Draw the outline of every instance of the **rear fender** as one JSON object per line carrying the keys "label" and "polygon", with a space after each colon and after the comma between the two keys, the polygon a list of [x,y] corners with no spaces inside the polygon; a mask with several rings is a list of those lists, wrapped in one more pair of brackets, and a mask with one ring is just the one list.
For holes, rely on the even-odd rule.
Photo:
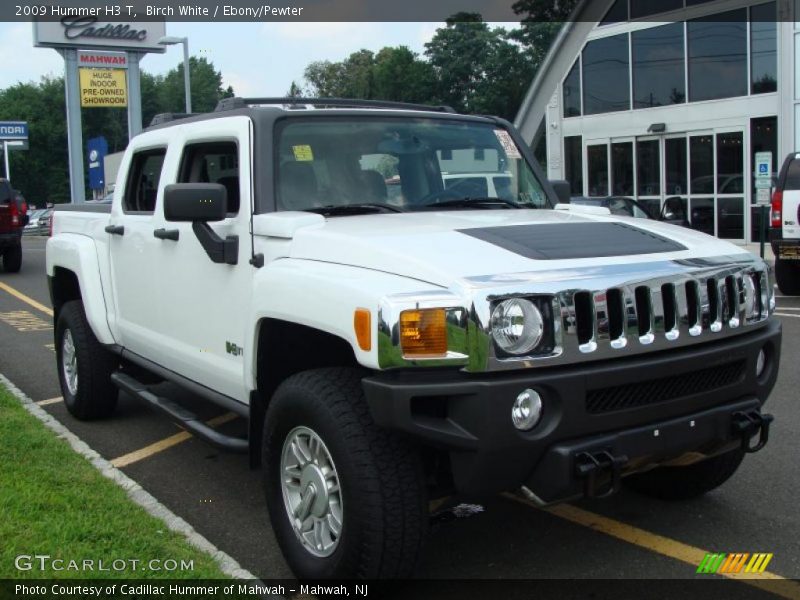
{"label": "rear fender", "polygon": [[[56,269],[60,268],[74,273],[78,281],[83,305],[89,323],[97,339],[103,344],[114,344],[115,340],[108,324],[106,300],[101,281],[100,268],[96,245],[93,239],[87,236],[62,233],[48,240],[46,252],[46,268],[48,277],[55,277]],[[52,298],[55,307],[58,299]]]}

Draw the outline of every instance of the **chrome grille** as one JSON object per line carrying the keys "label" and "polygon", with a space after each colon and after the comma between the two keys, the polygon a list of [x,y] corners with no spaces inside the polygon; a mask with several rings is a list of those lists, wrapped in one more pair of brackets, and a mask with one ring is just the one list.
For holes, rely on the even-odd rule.
{"label": "chrome grille", "polygon": [[[514,369],[597,360],[679,347],[738,334],[767,320],[772,309],[766,267],[763,261],[749,255],[737,255],[712,258],[611,265],[499,276],[477,277],[466,280],[472,301],[468,316],[473,328],[468,336],[469,352],[468,370],[478,371]],[[520,357],[500,356],[495,351],[489,328],[491,310],[496,303],[509,297],[525,297],[552,302],[554,343],[540,354]],[[748,317],[746,309],[751,304],[755,312]]]}
{"label": "chrome grille", "polygon": [[[746,321],[745,308],[750,299],[747,294],[754,293],[752,300],[756,306],[756,315],[751,321],[758,321],[767,316],[767,310],[758,289],[762,284],[760,275],[756,272],[740,272],[733,274],[676,282],[662,282],[658,280],[642,285],[631,285],[600,290],[577,290],[559,294],[564,334],[576,336],[579,351],[584,354],[593,352],[604,346],[614,349],[623,349],[631,342],[644,346],[651,345],[659,338],[675,342],[682,336],[698,337],[705,332],[719,333],[723,328],[736,329]],[[744,286],[744,277],[753,277],[754,288]]]}

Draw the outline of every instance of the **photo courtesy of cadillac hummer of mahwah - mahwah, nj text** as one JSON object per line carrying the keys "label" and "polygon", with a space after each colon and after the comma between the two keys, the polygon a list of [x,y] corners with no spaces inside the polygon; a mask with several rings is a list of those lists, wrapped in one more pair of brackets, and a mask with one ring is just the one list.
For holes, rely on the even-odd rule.
{"label": "photo courtesy of cadillac hummer of mahwah - mahwah, nj text", "polygon": [[[457,114],[447,107],[332,99],[227,98],[209,115],[158,115],[151,126],[132,140],[123,157],[112,200],[56,208],[46,261],[55,318],[55,360],[68,411],[100,428],[113,415],[119,391],[139,399],[209,443],[247,456],[263,477],[266,513],[290,568],[300,578],[411,577],[422,560],[431,500],[513,492],[543,506],[584,497],[609,496],[625,485],[657,498],[681,501],[724,485],[747,455],[765,446],[772,417],[763,410],[778,373],[781,335],[767,265],[745,249],[692,230],[651,219],[612,215],[607,207],[569,204],[565,182],[548,182],[513,126],[498,118]],[[191,408],[155,391],[162,380],[246,418],[247,437],[230,437],[205,424]]]}

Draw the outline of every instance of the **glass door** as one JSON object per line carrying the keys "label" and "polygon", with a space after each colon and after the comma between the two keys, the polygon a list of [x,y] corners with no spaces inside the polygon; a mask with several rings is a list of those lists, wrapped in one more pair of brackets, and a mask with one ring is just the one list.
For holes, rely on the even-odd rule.
{"label": "glass door", "polygon": [[636,141],[635,159],[636,163],[636,198],[651,214],[655,218],[660,214],[662,199],[661,142],[661,137],[638,137]]}

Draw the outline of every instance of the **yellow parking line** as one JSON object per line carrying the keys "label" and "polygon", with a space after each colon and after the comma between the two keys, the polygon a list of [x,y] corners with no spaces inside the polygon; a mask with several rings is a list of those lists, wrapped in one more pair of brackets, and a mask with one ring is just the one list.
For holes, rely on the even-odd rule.
{"label": "yellow parking line", "polygon": [[[110,461],[112,465],[118,468],[124,467],[150,457],[183,442],[192,438],[192,436],[189,432],[183,431],[149,445],[140,449],[116,458]],[[205,423],[210,426],[218,426],[233,420],[238,416],[235,413],[229,412],[209,420]]]}
{"label": "yellow parking line", "polygon": [[[563,504],[541,509],[549,513],[569,521],[679,561],[687,563],[696,569],[708,551],[639,528],[568,504]],[[726,573],[721,575],[728,578],[740,580],[744,583],[790,600],[800,600],[800,584],[776,574],[766,571],[762,573]],[[522,497],[512,494],[504,494],[504,497],[535,508],[540,508],[534,503]],[[693,570],[689,575],[695,574]]]}
{"label": "yellow parking line", "polygon": [[0,282],[0,288],[15,297],[51,317],[54,315],[52,309],[42,304],[3,282]]}
{"label": "yellow parking line", "polygon": [[60,397],[56,397],[49,399],[38,401],[35,403],[40,406],[45,406],[55,404],[63,401],[63,398],[59,396]]}

